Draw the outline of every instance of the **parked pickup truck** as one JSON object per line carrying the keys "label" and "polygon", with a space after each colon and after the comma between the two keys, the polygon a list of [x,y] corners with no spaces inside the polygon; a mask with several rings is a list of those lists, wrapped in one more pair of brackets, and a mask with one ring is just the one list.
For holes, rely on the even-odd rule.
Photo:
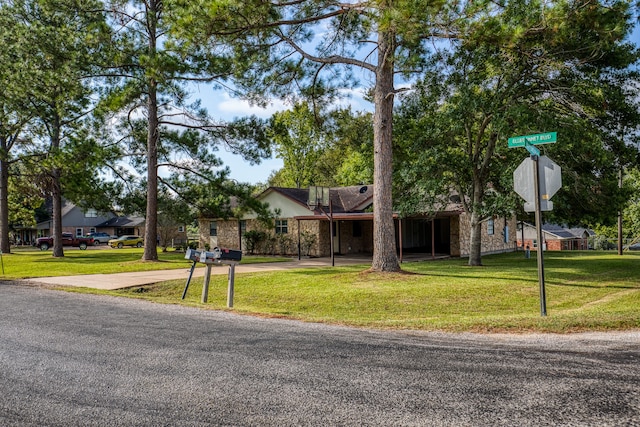
{"label": "parked pickup truck", "polygon": [[[62,242],[63,246],[69,246],[78,247],[82,250],[86,249],[88,245],[94,245],[94,239],[90,237],[76,237],[71,233],[62,233]],[[49,237],[41,237],[36,240],[35,246],[40,248],[43,252],[53,246],[53,237]]]}

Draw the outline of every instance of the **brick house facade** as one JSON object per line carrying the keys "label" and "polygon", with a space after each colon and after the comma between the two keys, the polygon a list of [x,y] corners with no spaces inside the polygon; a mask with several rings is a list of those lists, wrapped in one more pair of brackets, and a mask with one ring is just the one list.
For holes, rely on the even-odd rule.
{"label": "brick house facade", "polygon": [[[589,249],[588,238],[596,234],[591,230],[583,228],[569,228],[560,226],[553,224],[543,224],[542,229],[544,242],[543,247],[544,250],[558,251],[569,250],[585,250]],[[517,237],[517,243],[519,248],[525,248],[529,246],[530,250],[537,250],[538,246],[537,237],[537,231],[534,225],[522,222]]]}
{"label": "brick house facade", "polygon": [[[302,255],[327,257],[331,255],[331,242],[335,254],[369,254],[373,252],[373,215],[371,211],[373,186],[353,186],[330,189],[331,215],[328,208],[310,207],[308,203],[309,190],[271,187],[258,196],[262,202],[268,203],[273,212],[279,212],[272,223],[265,225],[258,220],[256,215],[251,213],[242,218],[225,220],[203,218],[199,220],[199,247],[222,247],[247,251],[247,243],[243,235],[249,231],[264,231],[270,239],[259,252],[273,254],[297,255],[299,242]],[[395,218],[396,234],[396,246],[400,256],[404,253],[426,253],[458,257],[469,256],[469,218],[458,204],[452,203],[432,217]],[[482,225],[482,254],[512,251],[516,249],[516,217],[488,219]],[[306,251],[305,242],[309,243]]]}

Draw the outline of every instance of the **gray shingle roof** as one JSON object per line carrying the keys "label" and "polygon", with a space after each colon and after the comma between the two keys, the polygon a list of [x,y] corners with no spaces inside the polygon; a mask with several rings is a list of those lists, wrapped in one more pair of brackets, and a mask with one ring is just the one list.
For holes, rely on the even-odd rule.
{"label": "gray shingle roof", "polygon": [[[340,213],[361,212],[372,204],[373,192],[373,185],[358,185],[360,186],[336,187],[330,188],[330,196],[332,204],[333,212]],[[262,194],[264,194],[270,191],[275,191],[304,206],[308,206],[309,189],[276,187],[271,187]]]}

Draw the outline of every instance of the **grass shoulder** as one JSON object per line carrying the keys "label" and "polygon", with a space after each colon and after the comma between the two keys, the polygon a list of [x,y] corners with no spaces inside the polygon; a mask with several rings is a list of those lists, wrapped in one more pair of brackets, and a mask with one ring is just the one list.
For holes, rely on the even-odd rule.
{"label": "grass shoulder", "polygon": [[[536,261],[516,253],[486,256],[483,267],[468,267],[465,260],[456,259],[403,264],[403,270],[412,274],[367,273],[367,266],[327,267],[271,272],[236,274],[234,311],[238,313],[371,328],[436,331],[508,332],[513,333],[540,332],[565,333],[584,331],[626,330],[640,328],[640,254],[618,255],[592,252],[547,253],[545,260],[548,317],[541,317],[539,311],[539,290]],[[212,276],[207,304],[200,303],[202,279],[193,279],[186,300],[180,300],[185,281],[171,281],[143,287],[111,292],[107,294],[146,299],[160,303],[181,304],[209,309],[226,310],[227,276]]]}

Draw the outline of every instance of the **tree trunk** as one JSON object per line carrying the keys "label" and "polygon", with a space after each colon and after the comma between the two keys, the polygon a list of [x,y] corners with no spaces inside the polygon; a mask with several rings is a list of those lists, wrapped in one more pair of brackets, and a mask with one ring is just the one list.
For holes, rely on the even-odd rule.
{"label": "tree trunk", "polygon": [[[159,126],[157,98],[157,82],[153,77],[149,77],[148,86],[148,103],[147,107],[148,121],[147,150],[147,179],[148,183],[143,259],[145,261],[158,261],[157,244],[157,229],[158,183],[157,158],[158,154]],[[155,58],[156,54],[156,22],[159,12],[157,2],[153,0],[149,4],[149,8],[147,12],[149,27],[149,58]]]}
{"label": "tree trunk", "polygon": [[8,148],[6,139],[2,137],[0,156],[0,253],[10,253],[11,247],[9,237],[9,218],[8,195]]}
{"label": "tree trunk", "polygon": [[[623,255],[623,248],[624,250],[623,243],[623,211],[619,209],[618,214],[617,222],[618,232],[618,240],[617,244],[618,250],[618,255]],[[620,167],[619,174],[619,183],[618,181],[619,188],[623,188],[623,169],[624,168]]]}
{"label": "tree trunk", "polygon": [[52,231],[51,235],[53,236],[53,257],[64,257],[64,254],[62,238],[62,198],[60,184],[60,171],[56,167],[51,173],[53,178],[52,199]]}
{"label": "tree trunk", "polygon": [[469,257],[468,266],[482,266],[481,256],[482,258],[482,218],[478,212],[479,207],[483,205],[484,191],[484,185],[481,179],[477,175],[474,178],[474,185],[472,197],[472,210],[470,220],[470,238]]}
{"label": "tree trunk", "polygon": [[[53,257],[64,257],[62,237],[62,199],[61,172],[58,166],[54,166],[51,172],[51,176],[52,180],[51,185],[52,209],[52,225],[51,236],[53,236]],[[53,120],[53,132],[51,139],[50,154],[54,156],[55,162],[59,162],[57,158],[60,147],[61,131],[61,120],[57,115]]]}
{"label": "tree trunk", "polygon": [[400,266],[396,252],[395,230],[393,216],[392,189],[392,161],[393,157],[392,142],[392,128],[394,93],[394,83],[393,60],[394,48],[393,35],[387,32],[380,32],[379,37],[377,74],[374,90],[374,102],[375,106],[374,121],[374,156],[373,233],[373,257],[371,270],[391,272],[400,270]]}
{"label": "tree trunk", "polygon": [[480,217],[475,211],[471,213],[470,226],[470,240],[469,255],[468,266],[482,266],[481,253],[482,243],[481,239],[482,223]]}
{"label": "tree trunk", "polygon": [[157,247],[157,217],[158,195],[157,153],[158,133],[157,103],[156,96],[156,88],[155,83],[149,84],[149,108],[147,148],[147,179],[148,183],[147,194],[147,200],[143,260],[148,261],[154,261],[158,260]]}

